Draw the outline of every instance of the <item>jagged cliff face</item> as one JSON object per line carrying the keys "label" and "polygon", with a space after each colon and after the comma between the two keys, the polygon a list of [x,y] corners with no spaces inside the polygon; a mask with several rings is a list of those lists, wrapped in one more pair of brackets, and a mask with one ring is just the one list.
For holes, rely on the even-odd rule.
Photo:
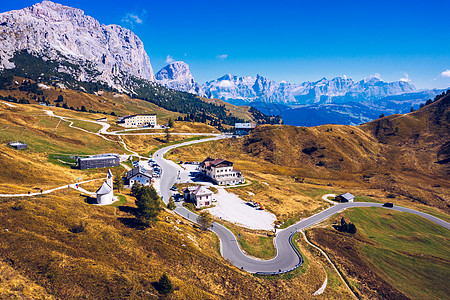
{"label": "jagged cliff face", "polygon": [[[132,76],[149,81],[154,81],[154,75],[149,58],[144,49],[142,41],[131,31],[116,25],[103,25],[93,18],[85,15],[82,10],[65,6],[48,1],[44,1],[24,9],[7,12],[0,14],[0,69],[11,69],[15,67],[14,63],[9,60],[19,51],[25,50],[30,54],[49,60],[66,63],[59,66],[59,72],[67,73],[80,81],[100,81],[120,90],[127,90],[124,82]],[[76,69],[70,65],[77,65]]]}
{"label": "jagged cliff face", "polygon": [[187,92],[201,96],[205,96],[204,92],[200,85],[196,83],[189,69],[189,65],[181,61],[177,61],[171,63],[162,69],[156,74],[156,78],[157,82],[167,87],[180,91]]}

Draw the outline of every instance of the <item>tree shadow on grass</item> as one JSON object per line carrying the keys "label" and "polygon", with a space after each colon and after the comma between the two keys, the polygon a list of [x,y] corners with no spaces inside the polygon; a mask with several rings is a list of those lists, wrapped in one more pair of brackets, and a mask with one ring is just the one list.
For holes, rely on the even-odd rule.
{"label": "tree shadow on grass", "polygon": [[165,139],[159,138],[154,138],[155,140],[165,144],[167,141]]}
{"label": "tree shadow on grass", "polygon": [[97,204],[97,200],[96,198],[85,195],[80,195],[86,198],[85,199],[84,202],[90,204]]}
{"label": "tree shadow on grass", "polygon": [[152,282],[151,285],[159,292],[161,288],[161,287],[158,281],[154,281],[156,282]]}
{"label": "tree shadow on grass", "polygon": [[149,227],[148,224],[145,223],[136,218],[130,217],[132,218],[120,217],[118,219],[121,223],[130,228],[139,230],[143,230],[148,228]]}
{"label": "tree shadow on grass", "polygon": [[119,211],[131,214],[135,216],[137,216],[137,208],[134,207],[121,205],[122,206],[118,206]]}

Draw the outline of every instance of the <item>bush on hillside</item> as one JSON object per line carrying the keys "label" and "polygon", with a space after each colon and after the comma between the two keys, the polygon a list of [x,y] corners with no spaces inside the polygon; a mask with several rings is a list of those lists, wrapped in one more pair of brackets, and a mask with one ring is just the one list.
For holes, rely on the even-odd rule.
{"label": "bush on hillside", "polygon": [[168,294],[173,292],[173,286],[170,279],[169,280],[168,276],[164,273],[159,280],[157,285],[157,289],[159,293],[164,294]]}

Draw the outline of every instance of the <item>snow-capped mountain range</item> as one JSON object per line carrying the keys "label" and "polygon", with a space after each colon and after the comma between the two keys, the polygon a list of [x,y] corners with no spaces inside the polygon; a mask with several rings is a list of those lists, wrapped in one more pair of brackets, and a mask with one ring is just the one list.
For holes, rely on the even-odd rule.
{"label": "snow-capped mountain range", "polygon": [[9,60],[19,51],[24,50],[33,55],[40,57],[44,60],[52,60],[60,63],[59,72],[67,73],[80,81],[100,81],[120,90],[127,91],[124,81],[131,76],[150,81],[154,81],[154,75],[150,60],[145,50],[142,42],[133,32],[118,25],[103,25],[93,18],[85,15],[82,10],[47,1],[19,10],[11,11],[0,14],[0,70],[15,68],[14,63]]}
{"label": "snow-capped mountain range", "polygon": [[315,82],[305,82],[298,84],[283,82],[279,83],[258,75],[255,77],[239,77],[228,74],[216,80],[207,82],[204,88],[209,98],[220,98],[224,100],[237,103],[242,102],[261,102],[290,104],[303,104],[339,102],[347,101],[353,99],[364,99],[368,100],[406,93],[415,91],[415,87],[406,82],[400,81],[388,83],[375,76],[370,77],[357,82],[354,81],[350,78],[337,77],[330,80],[323,78]]}
{"label": "snow-capped mountain range", "polygon": [[156,76],[157,81],[167,87],[187,92],[194,93],[207,98],[218,98],[234,104],[245,104],[256,102],[274,103],[290,105],[343,102],[380,99],[389,96],[415,92],[416,88],[407,82],[402,81],[390,82],[383,81],[377,76],[372,76],[356,82],[350,78],[337,77],[330,80],[323,78],[315,82],[305,82],[298,84],[283,82],[278,83],[259,75],[255,77],[240,77],[229,74],[201,85],[195,82],[187,64],[183,62],[174,62],[163,68]]}
{"label": "snow-capped mountain range", "polygon": [[182,62],[175,62],[162,69],[157,76],[157,81],[167,87],[196,94],[208,98],[218,98],[236,105],[251,105],[267,115],[280,115],[287,124],[292,125],[313,126],[331,123],[355,125],[373,120],[381,114],[405,113],[410,111],[411,107],[418,108],[420,104],[442,92],[442,90],[425,90],[417,91],[415,87],[406,81],[384,82],[377,74],[358,81],[345,77],[338,77],[330,79],[323,78],[315,82],[289,83],[284,81],[279,83],[259,75],[255,77],[241,77],[228,74],[214,80],[201,84],[196,83],[189,69],[188,65]]}
{"label": "snow-capped mountain range", "polygon": [[82,10],[47,1],[43,1],[30,7],[19,10],[0,13],[0,72],[41,80],[60,87],[66,86],[77,89],[110,87],[136,96],[149,97],[156,95],[152,89],[158,89],[160,84],[172,89],[199,95],[208,98],[218,98],[237,105],[250,105],[267,114],[279,114],[293,125],[304,125],[297,116],[308,108],[312,112],[317,112],[316,125],[334,120],[344,120],[349,124],[357,124],[374,118],[374,113],[401,113],[420,103],[442,91],[435,90],[425,91],[417,91],[413,85],[403,81],[385,82],[376,75],[357,81],[344,77],[329,79],[323,78],[315,82],[289,83],[284,81],[279,83],[259,75],[255,77],[239,77],[228,74],[202,84],[196,83],[187,64],[180,61],[171,63],[159,71],[155,76],[148,56],[141,41],[133,32],[118,25],[103,25],[93,18],[85,15]]}

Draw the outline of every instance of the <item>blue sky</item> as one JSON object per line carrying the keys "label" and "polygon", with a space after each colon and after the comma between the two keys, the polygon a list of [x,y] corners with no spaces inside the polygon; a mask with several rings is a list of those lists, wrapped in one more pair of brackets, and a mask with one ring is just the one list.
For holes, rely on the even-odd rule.
{"label": "blue sky", "polygon": [[[318,80],[323,77],[347,76],[359,80],[373,74],[379,74],[385,81],[408,80],[418,88],[450,88],[450,27],[447,20],[450,7],[450,0],[406,1],[387,0],[371,1],[355,0],[327,1],[298,1],[232,0],[225,1],[131,0],[126,1],[110,0],[60,0],[56,2],[79,8],[104,24],[119,24],[132,30],[141,38],[150,57],[155,73],[172,59],[184,61],[189,64],[194,77],[199,82],[215,79],[227,73],[242,76],[253,76],[260,74],[276,81],[284,80],[295,83]],[[37,1],[16,0],[0,2],[0,12],[31,6]]]}

